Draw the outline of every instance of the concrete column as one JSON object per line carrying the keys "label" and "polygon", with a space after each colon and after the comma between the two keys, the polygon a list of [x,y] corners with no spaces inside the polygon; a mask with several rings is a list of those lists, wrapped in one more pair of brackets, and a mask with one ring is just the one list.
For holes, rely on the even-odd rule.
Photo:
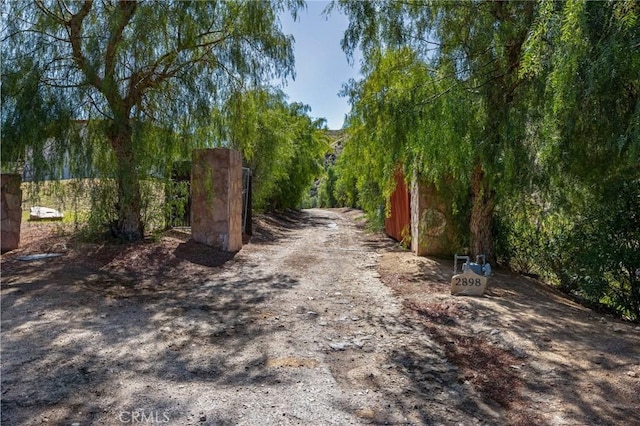
{"label": "concrete column", "polygon": [[21,177],[19,174],[1,174],[1,210],[0,214],[1,220],[1,233],[0,237],[2,253],[18,248],[20,241],[20,233],[22,213],[21,204],[22,204]]}
{"label": "concrete column", "polygon": [[192,239],[199,242],[231,252],[239,251],[242,246],[242,159],[240,152],[224,148],[200,149],[194,150],[192,155],[193,163],[191,177],[191,195],[192,199],[191,214],[191,221]]}

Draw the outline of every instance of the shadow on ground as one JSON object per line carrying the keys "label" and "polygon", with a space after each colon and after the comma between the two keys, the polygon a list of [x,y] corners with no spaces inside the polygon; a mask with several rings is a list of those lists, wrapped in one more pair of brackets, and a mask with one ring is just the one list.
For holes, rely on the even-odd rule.
{"label": "shadow on ground", "polygon": [[[191,241],[178,240],[168,245],[150,243],[136,246],[92,247],[91,251],[71,250],[61,258],[35,262],[24,262],[3,258],[2,295],[2,422],[8,424],[38,424],[44,421],[56,424],[79,422],[83,424],[114,424],[118,413],[140,407],[151,407],[174,418],[184,417],[187,406],[178,414],[170,390],[154,393],[156,400],[150,401],[143,383],[163,383],[178,387],[180,383],[209,383],[219,387],[243,385],[278,384],[283,381],[266,364],[264,354],[247,347],[268,338],[277,329],[260,321],[260,305],[277,294],[294,288],[299,282],[285,274],[273,274],[235,260],[233,269],[220,267],[235,257]],[[222,424],[230,420],[222,418],[207,420]]]}
{"label": "shadow on ground", "polygon": [[[409,317],[407,328],[417,322],[439,347],[426,357],[417,350],[405,349],[389,359],[388,363],[399,366],[413,385],[412,391],[427,399],[435,398],[427,384],[439,379],[449,383],[452,397],[450,403],[478,418],[491,418],[491,412],[504,414],[503,421],[520,425],[548,424],[549,418],[540,415],[552,413],[556,421],[574,424],[625,424],[640,410],[637,396],[640,392],[640,381],[627,373],[640,369],[640,339],[632,324],[626,324],[611,317],[606,318],[564,297],[557,291],[532,279],[499,270],[490,278],[488,290],[483,297],[456,297],[448,295],[453,263],[446,260],[428,259],[418,260],[399,254],[392,261],[412,263],[413,268],[380,268],[382,279],[402,300]],[[424,381],[423,366],[434,365],[432,355],[437,353],[456,369]],[[456,400],[457,390],[473,397]],[[424,421],[433,422],[425,412]]]}

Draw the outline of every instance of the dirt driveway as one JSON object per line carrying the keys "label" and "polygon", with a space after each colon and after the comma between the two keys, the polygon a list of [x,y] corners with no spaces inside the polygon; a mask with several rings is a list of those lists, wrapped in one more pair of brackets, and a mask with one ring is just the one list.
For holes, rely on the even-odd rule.
{"label": "dirt driveway", "polygon": [[[189,241],[186,233],[175,231],[158,241],[128,246],[103,246],[78,243],[68,237],[47,237],[2,257],[2,423],[8,425],[239,424],[252,425],[442,424],[447,425],[502,424],[571,425],[594,424],[640,424],[640,329],[594,313],[563,298],[534,281],[499,272],[490,281],[488,294],[481,298],[453,297],[447,293],[453,262],[413,257],[383,236],[365,233],[354,210],[307,210],[300,213],[260,218],[254,239],[233,257]],[[52,251],[63,253],[60,257],[36,261],[18,261],[17,255]]]}

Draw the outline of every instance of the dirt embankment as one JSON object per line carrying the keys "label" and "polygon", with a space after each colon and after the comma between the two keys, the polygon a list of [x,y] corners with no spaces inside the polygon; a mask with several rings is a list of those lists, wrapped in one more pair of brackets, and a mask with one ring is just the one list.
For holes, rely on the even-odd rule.
{"label": "dirt embankment", "polygon": [[[26,226],[23,248],[2,256],[2,422],[9,425],[62,424],[118,425],[135,423],[190,424],[465,424],[634,424],[640,411],[640,329],[591,312],[534,281],[498,271],[490,280],[488,293],[480,298],[449,296],[452,262],[414,257],[383,236],[365,233],[354,210],[311,210],[281,216],[259,218],[255,237],[236,255],[228,255],[189,241],[189,234],[175,230],[158,241],[126,246],[89,245],[61,236],[42,237],[47,225]],[[18,254],[60,252],[60,257],[28,262],[17,260]]]}

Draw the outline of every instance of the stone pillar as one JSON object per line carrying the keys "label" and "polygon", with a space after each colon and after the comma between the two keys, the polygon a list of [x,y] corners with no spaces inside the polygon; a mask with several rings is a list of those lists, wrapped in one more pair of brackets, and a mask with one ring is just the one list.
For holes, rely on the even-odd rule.
{"label": "stone pillar", "polygon": [[15,249],[19,246],[22,214],[21,203],[22,205],[21,176],[18,174],[1,174],[1,210],[0,214],[1,220],[1,233],[0,237],[2,253]]}
{"label": "stone pillar", "polygon": [[191,210],[191,221],[192,239],[199,242],[231,252],[239,251],[242,246],[242,157],[240,152],[224,148],[215,149],[200,149],[194,150],[192,155],[191,192],[192,203]]}
{"label": "stone pillar", "polygon": [[411,249],[417,256],[451,256],[455,250],[456,228],[451,222],[451,204],[437,190],[434,184],[423,183],[416,173],[412,178],[411,193]]}

